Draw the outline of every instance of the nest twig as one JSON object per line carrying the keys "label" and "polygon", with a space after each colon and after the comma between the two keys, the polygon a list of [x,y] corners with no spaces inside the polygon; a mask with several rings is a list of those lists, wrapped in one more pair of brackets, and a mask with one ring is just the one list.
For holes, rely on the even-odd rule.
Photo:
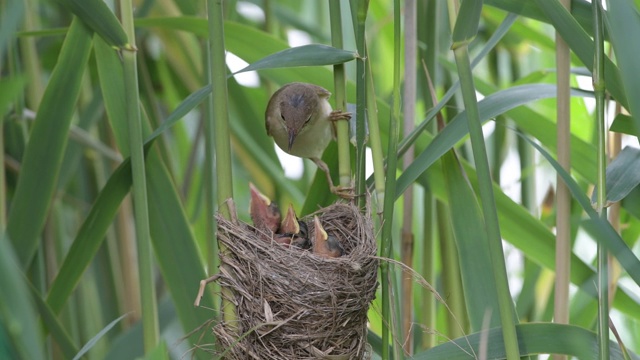
{"label": "nest twig", "polygon": [[[239,334],[233,334],[227,324],[220,322],[214,328],[218,343],[218,354],[225,352],[225,359],[360,359],[368,357],[366,338],[367,311],[377,288],[377,273],[376,244],[369,213],[364,215],[353,205],[338,203],[318,211],[323,228],[339,240],[345,251],[345,255],[338,258],[323,258],[309,251],[265,241],[266,236],[247,224],[236,224],[218,216],[218,238],[229,250],[221,259],[223,270],[217,280],[221,286],[231,288],[235,297],[231,301],[236,304]],[[313,233],[313,221],[308,221],[309,233]]]}

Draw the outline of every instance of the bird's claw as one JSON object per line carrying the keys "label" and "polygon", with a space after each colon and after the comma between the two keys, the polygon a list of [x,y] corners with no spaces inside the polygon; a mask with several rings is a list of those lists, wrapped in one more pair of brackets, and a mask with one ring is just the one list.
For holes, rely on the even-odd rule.
{"label": "bird's claw", "polygon": [[348,112],[345,112],[341,110],[335,110],[331,112],[329,116],[329,120],[333,121],[346,120],[350,120],[352,115]]}
{"label": "bird's claw", "polygon": [[347,186],[340,185],[336,186],[331,186],[330,189],[332,193],[344,199],[349,200],[353,200],[356,196],[355,197],[354,187],[352,186]]}

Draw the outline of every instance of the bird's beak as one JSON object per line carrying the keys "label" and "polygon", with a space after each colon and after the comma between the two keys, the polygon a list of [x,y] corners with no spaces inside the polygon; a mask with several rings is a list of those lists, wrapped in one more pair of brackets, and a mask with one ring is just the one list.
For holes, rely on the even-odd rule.
{"label": "bird's beak", "polygon": [[255,186],[251,183],[249,183],[250,191],[251,202],[257,206],[264,207],[266,207],[265,208],[271,204],[271,200],[263,194],[259,192]]}
{"label": "bird's beak", "polygon": [[300,227],[293,206],[294,205],[290,205],[284,219],[283,220],[281,226],[281,231],[287,234],[296,234],[300,233]]}
{"label": "bird's beak", "polygon": [[289,132],[288,143],[288,151],[290,152],[297,135],[295,130],[293,129],[289,129],[288,134]]}
{"label": "bird's beak", "polygon": [[316,243],[320,240],[322,241],[326,241],[328,237],[328,236],[326,232],[322,226],[318,217],[314,215],[314,221],[315,227],[314,232]]}

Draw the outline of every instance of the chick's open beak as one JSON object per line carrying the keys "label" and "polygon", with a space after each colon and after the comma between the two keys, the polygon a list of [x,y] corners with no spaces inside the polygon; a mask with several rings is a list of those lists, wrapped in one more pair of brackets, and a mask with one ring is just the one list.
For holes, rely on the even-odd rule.
{"label": "chick's open beak", "polygon": [[255,227],[264,231],[269,230],[274,233],[278,230],[280,223],[280,213],[277,205],[264,195],[257,190],[253,184],[250,184],[250,194],[251,198],[250,203],[250,216]]}
{"label": "chick's open beak", "polygon": [[281,224],[280,231],[285,234],[289,234],[296,235],[300,233],[300,226],[298,222],[297,217],[294,210],[293,205],[290,204],[287,212]]}

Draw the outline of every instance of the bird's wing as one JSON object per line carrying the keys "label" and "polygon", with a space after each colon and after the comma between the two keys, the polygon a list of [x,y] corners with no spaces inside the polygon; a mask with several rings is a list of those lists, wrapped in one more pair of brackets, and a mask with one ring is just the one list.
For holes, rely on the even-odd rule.
{"label": "bird's wing", "polygon": [[330,92],[324,88],[313,84],[307,84],[309,85],[316,91],[317,95],[321,98],[327,98],[327,99],[331,96],[331,92]]}

